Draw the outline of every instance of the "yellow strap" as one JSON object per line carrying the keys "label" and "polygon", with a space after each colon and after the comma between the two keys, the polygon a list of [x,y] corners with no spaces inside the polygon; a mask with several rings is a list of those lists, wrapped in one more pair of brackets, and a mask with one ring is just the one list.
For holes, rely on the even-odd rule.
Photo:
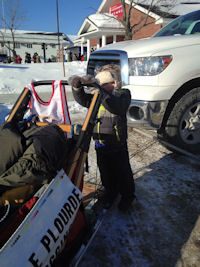
{"label": "yellow strap", "polygon": [[117,140],[120,141],[119,133],[118,132],[117,125],[114,125],[114,127],[116,134]]}
{"label": "yellow strap", "polygon": [[[100,138],[100,126],[101,122],[99,121],[98,121],[97,126],[97,131],[99,138],[98,142],[101,144],[102,144],[102,140]],[[98,111],[97,118],[99,119],[101,116],[101,111],[106,111],[105,107],[101,104]]]}

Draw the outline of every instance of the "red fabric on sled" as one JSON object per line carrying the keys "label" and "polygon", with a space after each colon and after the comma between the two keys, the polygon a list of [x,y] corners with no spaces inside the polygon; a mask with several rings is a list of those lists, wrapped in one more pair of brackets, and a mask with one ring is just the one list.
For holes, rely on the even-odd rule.
{"label": "red fabric on sled", "polygon": [[12,215],[12,220],[10,221],[9,219],[9,223],[4,227],[3,231],[0,232],[0,247],[2,247],[7,241],[15,231],[24,219],[36,202],[38,198],[34,197],[28,201],[18,210],[16,215],[13,217]]}
{"label": "red fabric on sled", "polygon": [[74,240],[75,242],[76,237],[80,231],[81,232],[86,226],[86,223],[85,218],[82,211],[78,210],[77,214],[76,215],[75,219],[70,229],[69,234],[67,238],[66,245],[65,247],[67,248],[69,244],[73,242]]}

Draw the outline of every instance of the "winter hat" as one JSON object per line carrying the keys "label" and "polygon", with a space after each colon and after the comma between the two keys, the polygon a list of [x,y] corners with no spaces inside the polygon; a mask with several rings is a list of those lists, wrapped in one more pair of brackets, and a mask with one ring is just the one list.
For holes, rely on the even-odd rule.
{"label": "winter hat", "polygon": [[115,82],[115,79],[112,74],[108,71],[102,71],[98,73],[95,77],[95,79],[97,79],[100,85],[102,85],[106,83],[110,83]]}

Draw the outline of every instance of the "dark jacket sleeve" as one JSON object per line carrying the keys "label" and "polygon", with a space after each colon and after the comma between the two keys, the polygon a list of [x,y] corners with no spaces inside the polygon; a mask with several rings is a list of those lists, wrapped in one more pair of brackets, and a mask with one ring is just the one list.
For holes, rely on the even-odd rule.
{"label": "dark jacket sleeve", "polygon": [[93,95],[91,94],[85,93],[84,89],[83,87],[78,90],[74,90],[72,86],[72,90],[74,98],[79,104],[87,108],[89,108]]}
{"label": "dark jacket sleeve", "polygon": [[130,104],[131,99],[131,95],[129,90],[127,89],[123,89],[119,95],[115,95],[104,93],[103,99],[102,102],[103,106],[109,111],[114,114],[119,115],[124,115],[127,111]]}

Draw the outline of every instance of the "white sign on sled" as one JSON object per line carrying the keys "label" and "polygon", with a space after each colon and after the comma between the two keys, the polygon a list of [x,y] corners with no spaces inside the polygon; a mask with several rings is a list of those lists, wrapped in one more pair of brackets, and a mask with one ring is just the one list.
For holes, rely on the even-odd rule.
{"label": "white sign on sled", "polygon": [[70,227],[80,206],[82,196],[80,190],[72,183],[63,170],[61,170],[47,188],[20,226],[0,251],[0,266],[10,266],[14,267],[23,266],[51,266],[62,246],[65,238],[67,235]]}

